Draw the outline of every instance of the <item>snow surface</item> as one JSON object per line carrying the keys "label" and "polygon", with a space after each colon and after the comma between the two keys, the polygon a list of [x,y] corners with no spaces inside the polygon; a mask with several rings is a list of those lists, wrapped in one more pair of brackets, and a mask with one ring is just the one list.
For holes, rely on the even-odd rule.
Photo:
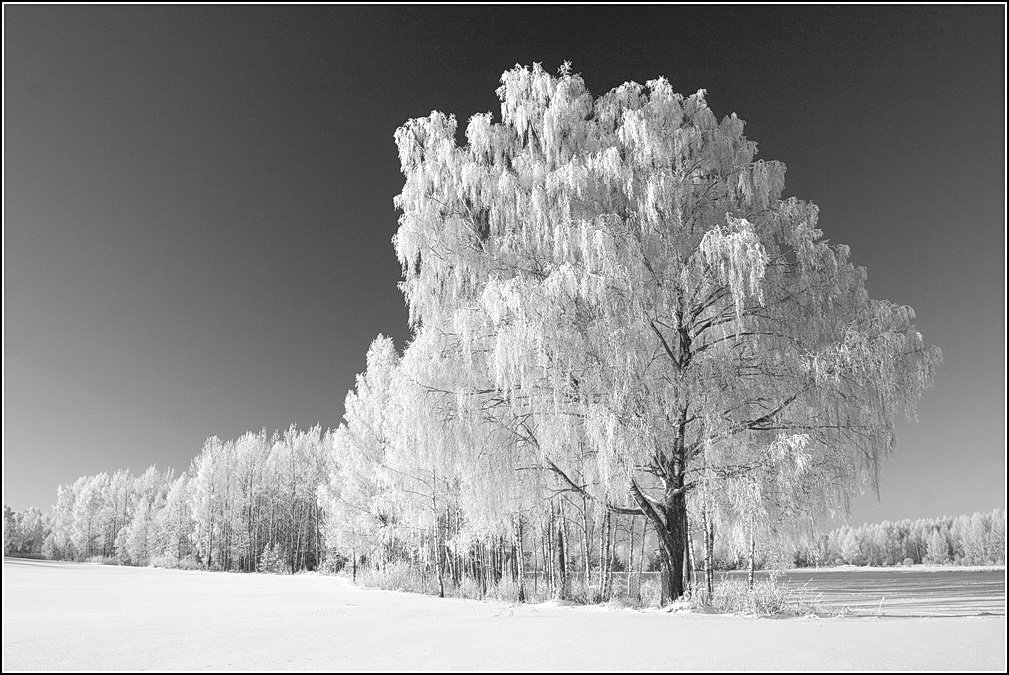
{"label": "snow surface", "polygon": [[[949,567],[912,566],[906,567],[862,567],[844,566],[835,568],[808,568],[787,570],[779,573],[777,581],[832,613],[843,610],[862,615],[935,617],[942,616],[974,616],[986,614],[1006,615],[1006,568],[993,566]],[[746,572],[718,573],[715,578],[746,579]],[[757,572],[757,579],[766,578],[767,572]]]}
{"label": "snow surface", "polygon": [[821,618],[773,619],[554,605],[523,605],[438,598],[355,587],[347,579],[311,574],[284,576],[200,572],[3,559],[3,671],[20,670],[414,670],[592,670],[989,670],[1006,671],[1006,619],[1002,616],[922,618]]}

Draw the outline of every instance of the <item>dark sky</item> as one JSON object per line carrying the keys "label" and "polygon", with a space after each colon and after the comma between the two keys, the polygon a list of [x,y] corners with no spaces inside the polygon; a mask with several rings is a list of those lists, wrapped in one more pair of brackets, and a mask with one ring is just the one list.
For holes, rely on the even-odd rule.
{"label": "dark sky", "polygon": [[881,499],[866,495],[853,504],[852,521],[949,515],[1005,507],[1005,6],[812,7],[670,6],[383,7],[379,6],[4,6],[3,501],[15,508],[52,505],[57,484],[114,468],[186,468],[209,435],[234,438],[247,430],[337,424],[370,342],[380,331],[403,343],[409,335],[391,238],[398,223],[392,200],[403,184],[392,134],[405,121],[436,109],[457,114],[462,126],[473,113],[499,109],[495,92],[501,73],[517,63],[555,70],[568,59],[597,96],[622,83],[664,76],[684,95],[703,87],[718,118],[736,111],[763,157],[787,163],[786,192],[820,205],[820,226],[832,242],[850,244],[853,261],[868,268],[870,295],[913,306],[924,338],[942,348],[946,361],[919,409],[919,424],[901,422],[896,453],[883,467]]}

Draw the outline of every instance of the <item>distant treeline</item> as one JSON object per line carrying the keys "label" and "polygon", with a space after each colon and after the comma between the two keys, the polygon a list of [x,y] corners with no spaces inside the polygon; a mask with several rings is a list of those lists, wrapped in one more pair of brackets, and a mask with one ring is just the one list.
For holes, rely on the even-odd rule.
{"label": "distant treeline", "polygon": [[293,427],[282,433],[248,432],[236,441],[221,442],[216,436],[208,439],[188,470],[180,475],[151,467],[137,477],[126,470],[81,477],[72,484],[59,486],[51,517],[32,507],[20,513],[4,508],[4,554],[68,560],[98,560],[123,564],[250,571],[262,570],[264,560],[268,571],[291,571],[316,568],[322,556],[321,514],[315,492],[329,474],[325,463],[331,454],[322,450],[329,437],[317,426],[302,432]]}
{"label": "distant treeline", "polygon": [[[58,488],[51,516],[34,507],[18,512],[4,506],[4,554],[14,556],[242,571],[292,572],[328,564],[332,570],[353,559],[380,564],[396,559],[399,546],[392,520],[379,525],[370,547],[363,535],[347,544],[348,507],[332,494],[332,477],[339,469],[339,438],[317,426],[303,432],[292,426],[284,432],[249,432],[233,442],[210,437],[187,471],[180,475],[151,467],[138,476],[124,470],[88,476]],[[918,564],[945,565],[1006,564],[1006,511],[997,509],[987,513],[839,527],[827,533],[766,537],[757,551],[758,567],[859,565],[892,566]],[[555,514],[573,528],[581,525],[585,532],[571,538],[567,567],[595,567],[608,557],[607,570],[658,570],[659,556],[653,532],[635,519],[600,521],[592,528],[587,517],[601,515],[569,509],[569,515]],[[747,551],[731,538],[723,538],[713,552],[713,568],[730,569],[747,565]],[[547,573],[552,562],[538,551],[530,531],[524,558]],[[593,552],[588,534],[605,535],[603,543],[609,554],[590,559],[584,554]],[[498,542],[499,568],[515,554],[502,542]],[[694,533],[691,557],[700,560],[701,541]]]}
{"label": "distant treeline", "polygon": [[867,524],[856,527],[845,525],[826,534],[819,534],[799,544],[795,550],[794,561],[797,566],[829,566],[845,564],[856,565],[885,566],[919,564],[940,565],[1005,565],[1006,547],[1006,510],[996,510],[986,513],[977,512],[971,515]]}

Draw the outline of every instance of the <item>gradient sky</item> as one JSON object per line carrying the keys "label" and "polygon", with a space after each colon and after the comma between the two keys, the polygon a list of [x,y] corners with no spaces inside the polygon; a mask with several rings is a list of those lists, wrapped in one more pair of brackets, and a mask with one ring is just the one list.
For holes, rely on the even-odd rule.
{"label": "gradient sky", "polygon": [[1005,361],[1005,6],[813,7],[655,6],[624,7],[74,6],[4,5],[3,502],[17,509],[54,503],[56,485],[108,469],[187,468],[207,437],[234,438],[248,430],[339,424],[345,397],[376,333],[392,335],[401,347],[409,334],[391,238],[398,224],[392,200],[403,185],[392,133],[408,119],[439,109],[466,121],[473,113],[500,110],[495,91],[503,70],[540,61],[551,72],[569,59],[596,96],[620,84],[665,76],[684,95],[703,87],[717,117],[737,112],[764,159],[782,160],[788,167],[785,193],[818,203],[826,237],[851,246],[853,262],[867,267],[870,295],[913,306],[926,341],[941,347],[945,360],[913,423],[900,422],[898,447],[882,469],[881,493],[854,500],[851,522],[959,514],[1005,507],[1006,376]]}

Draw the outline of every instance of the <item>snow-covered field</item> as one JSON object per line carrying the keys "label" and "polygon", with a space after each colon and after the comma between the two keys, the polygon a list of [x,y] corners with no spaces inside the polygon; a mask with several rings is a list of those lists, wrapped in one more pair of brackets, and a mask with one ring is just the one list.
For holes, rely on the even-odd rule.
{"label": "snow-covered field", "polygon": [[895,618],[768,619],[547,605],[522,606],[449,599],[358,588],[345,579],[311,574],[288,576],[226,574],[5,559],[3,563],[3,670],[408,670],[874,670],[1006,670],[1006,616]]}
{"label": "snow-covered field", "polygon": [[[1006,615],[1006,571],[1004,567],[930,567],[926,566],[875,568],[844,566],[839,568],[796,569],[783,572],[778,578],[778,582],[804,595],[829,612],[844,610],[860,615],[918,617]],[[746,571],[716,574],[722,578],[746,579]],[[766,577],[766,572],[757,572],[758,578]]]}

